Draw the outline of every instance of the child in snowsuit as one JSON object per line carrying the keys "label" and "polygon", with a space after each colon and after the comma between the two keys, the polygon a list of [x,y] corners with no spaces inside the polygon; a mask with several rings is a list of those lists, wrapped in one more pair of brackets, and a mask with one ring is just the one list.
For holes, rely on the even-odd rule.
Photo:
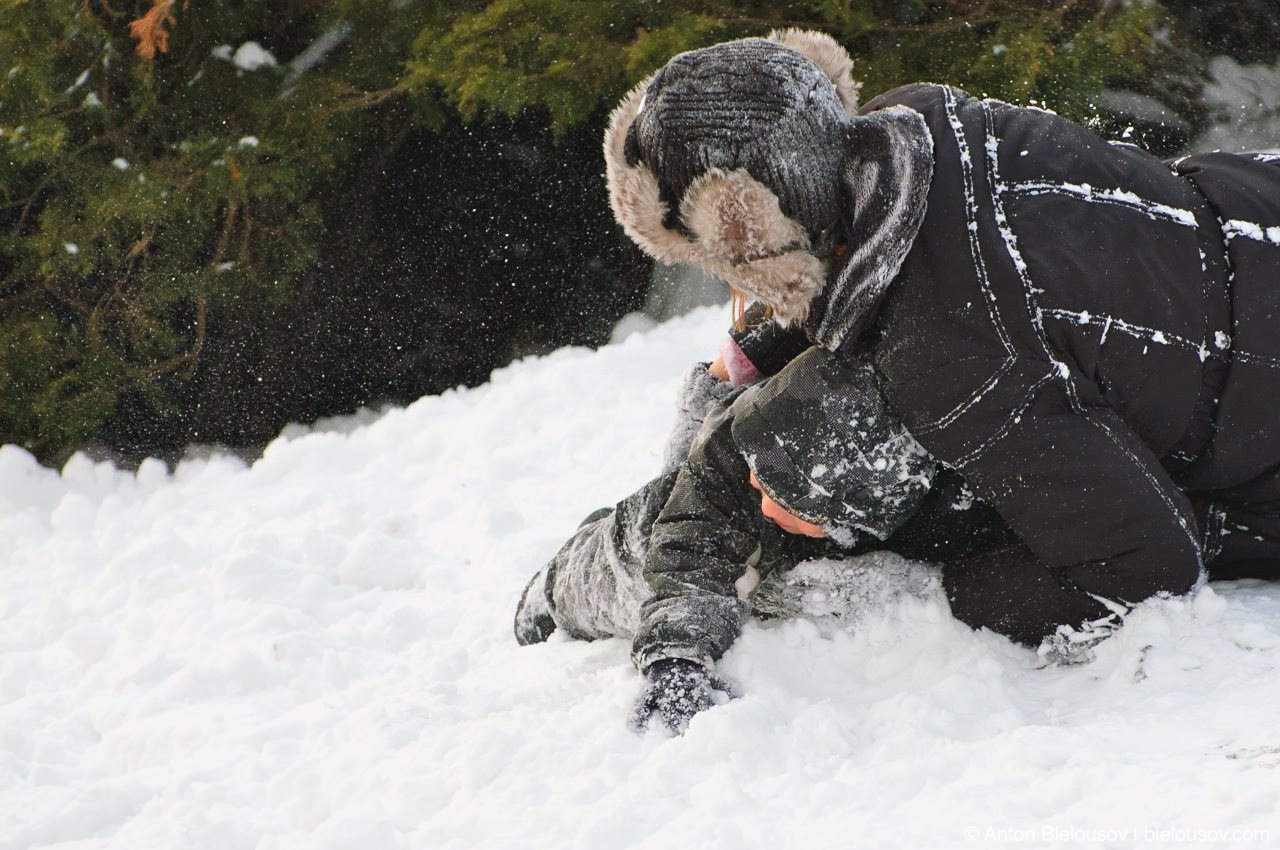
{"label": "child in snowsuit", "polygon": [[[851,560],[821,576],[791,574],[796,564],[813,559],[842,559],[881,549],[918,560],[936,560],[992,550],[1012,539],[996,514],[975,500],[958,475],[937,465],[886,408],[869,363],[863,358],[845,359],[802,346],[803,353],[777,375],[743,390],[715,380],[700,363],[685,374],[676,428],[667,446],[664,473],[613,508],[592,514],[526,589],[516,615],[515,634],[523,645],[544,640],[557,627],[576,639],[619,637],[633,639],[633,661],[651,679],[637,709],[636,724],[641,727],[655,711],[672,730],[681,731],[692,714],[711,705],[718,686],[712,672],[714,662],[736,639],[746,616],[785,617],[800,614],[848,618],[899,593],[921,594],[937,587],[937,575],[896,559]],[[792,447],[791,461],[805,466],[814,431],[854,460],[842,472],[842,490],[807,500],[808,481],[755,458],[764,478],[758,485],[787,505],[823,509],[810,515],[822,538],[786,533],[761,512],[761,494],[750,485],[751,469],[739,446],[760,441]],[[764,326],[759,332],[739,334],[727,358],[736,377],[756,377],[776,367],[796,347]],[[763,425],[768,435],[738,427],[739,416],[757,432]],[[832,497],[842,506],[838,517],[828,510]],[[743,351],[753,351],[762,368],[751,362]]]}

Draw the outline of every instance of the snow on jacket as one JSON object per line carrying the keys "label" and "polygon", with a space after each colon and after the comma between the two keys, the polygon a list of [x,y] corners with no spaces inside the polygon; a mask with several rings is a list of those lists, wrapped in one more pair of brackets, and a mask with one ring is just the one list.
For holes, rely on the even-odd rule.
{"label": "snow on jacket", "polygon": [[[612,115],[604,144],[611,206],[626,232],[657,260],[695,262],[770,308],[780,324],[801,324],[811,342],[840,357],[869,345],[888,404],[932,458],[963,475],[1014,531],[1019,542],[998,552],[948,561],[944,574],[956,616],[1028,643],[1067,627],[1113,618],[1154,593],[1183,593],[1195,584],[1205,564],[1280,566],[1280,334],[1272,333],[1280,305],[1280,165],[1274,157],[1210,154],[1167,165],[1131,145],[1112,144],[1051,113],[973,98],[950,87],[922,84],[895,89],[857,110],[848,54],[825,34],[788,31],[683,53],[627,96]],[[841,443],[820,430],[779,447],[770,427],[752,427],[743,418],[735,432],[748,459],[762,457],[769,443],[804,462],[769,462],[755,472],[782,505],[856,527],[857,515],[844,513],[831,470],[842,469]]]}
{"label": "snow on jacket", "polygon": [[805,325],[815,343],[839,350],[857,341],[823,332],[840,311],[878,312],[875,348],[884,393],[911,433],[933,456],[961,473],[1014,530],[1023,546],[1002,556],[1005,572],[1039,571],[1071,602],[1026,615],[993,599],[976,621],[1029,643],[1066,625],[1114,614],[1158,592],[1182,593],[1193,587],[1213,546],[1193,511],[1189,493],[1239,500],[1275,496],[1275,470],[1280,464],[1280,166],[1275,157],[1214,154],[1184,158],[1170,167],[1135,147],[1106,142],[1052,113],[973,98],[943,85],[914,85],[889,92],[866,105],[864,113],[902,105],[922,114],[933,142],[933,168],[925,216],[895,279],[877,305],[849,305],[860,281],[838,267]]}
{"label": "snow on jacket", "polygon": [[[680,469],[664,507],[653,522],[643,571],[653,593],[642,606],[633,645],[633,660],[642,672],[663,658],[685,658],[708,666],[734,642],[748,613],[755,580],[808,559],[887,549],[909,558],[934,561],[992,551],[1010,540],[1007,528],[991,508],[978,502],[959,475],[937,467],[886,408],[868,363],[812,348],[771,378],[741,394],[723,416],[709,419],[712,426]],[[748,465],[784,485],[803,479],[811,499],[800,504],[820,506],[823,492],[856,519],[838,539],[817,539],[783,533],[759,512],[759,494],[748,485]],[[821,486],[808,461],[810,451],[832,451],[846,474],[831,478],[831,490]],[[741,444],[758,439],[765,448],[744,458]],[[806,438],[821,433],[821,441]]]}

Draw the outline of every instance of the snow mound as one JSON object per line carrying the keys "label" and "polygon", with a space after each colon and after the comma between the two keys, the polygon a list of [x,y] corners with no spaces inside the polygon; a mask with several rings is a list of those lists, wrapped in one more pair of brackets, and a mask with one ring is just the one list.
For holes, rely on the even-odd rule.
{"label": "snow mound", "polygon": [[937,594],[896,596],[849,631],[802,620],[749,628],[721,665],[744,696],[696,718],[684,738],[632,734],[625,723],[641,685],[622,641],[516,646],[510,624],[518,592],[585,514],[622,496],[656,472],[681,369],[717,349],[724,308],[700,311],[598,351],[566,349],[497,371],[489,384],[314,430],[290,429],[252,466],[224,455],[186,461],[172,472],[152,461],[132,473],[77,457],[57,474],[14,447],[0,449],[0,848],[300,848],[825,848],[1268,846],[1279,833],[1280,587],[1255,582],[1210,586],[1192,598],[1145,605],[1088,666],[1044,669],[1033,652],[956,623]]}

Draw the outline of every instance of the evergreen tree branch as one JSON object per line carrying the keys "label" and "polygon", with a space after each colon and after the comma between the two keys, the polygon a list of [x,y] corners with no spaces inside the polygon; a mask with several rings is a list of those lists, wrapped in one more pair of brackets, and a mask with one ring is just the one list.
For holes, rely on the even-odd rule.
{"label": "evergreen tree branch", "polygon": [[190,348],[186,351],[147,367],[140,368],[126,365],[124,374],[141,385],[151,383],[159,378],[185,368],[184,377],[188,377],[194,372],[205,343],[207,331],[207,297],[202,293],[196,298],[195,325],[195,337]]}

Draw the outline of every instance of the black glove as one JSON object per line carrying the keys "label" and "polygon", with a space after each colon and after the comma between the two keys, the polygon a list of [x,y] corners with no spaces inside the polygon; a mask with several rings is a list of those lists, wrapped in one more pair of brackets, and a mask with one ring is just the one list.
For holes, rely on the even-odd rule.
{"label": "black glove", "polygon": [[733,691],[725,682],[713,676],[701,665],[684,659],[668,659],[655,662],[648,671],[648,684],[638,702],[631,723],[633,730],[643,733],[655,713],[665,726],[674,734],[683,734],[694,714],[735,697]]}

